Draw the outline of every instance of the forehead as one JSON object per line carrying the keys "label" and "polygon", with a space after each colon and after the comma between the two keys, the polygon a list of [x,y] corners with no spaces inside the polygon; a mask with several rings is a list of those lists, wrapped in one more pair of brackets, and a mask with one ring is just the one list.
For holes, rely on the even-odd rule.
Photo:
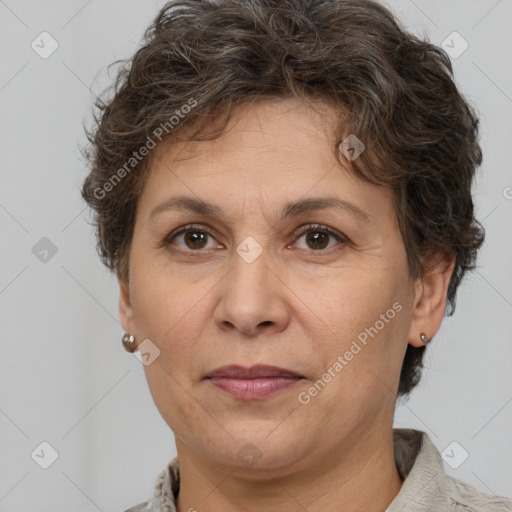
{"label": "forehead", "polygon": [[[196,120],[191,126],[181,130],[179,126],[162,143],[157,146],[154,152],[159,156],[165,153],[166,157],[170,157],[175,161],[193,158],[209,152],[220,154],[228,152],[233,156],[238,148],[256,153],[289,148],[295,155],[308,154],[318,159],[321,155],[316,154],[319,149],[323,152],[328,147],[335,143],[335,124],[337,115],[333,108],[323,103],[317,102],[308,104],[292,98],[275,98],[273,99],[261,99],[239,105],[231,113],[229,122],[219,137],[207,141],[209,128],[214,128],[221,118]],[[193,140],[189,139],[191,131],[197,127],[199,122],[203,131],[198,138],[203,140]],[[312,145],[312,138],[318,143]]]}
{"label": "forehead", "polygon": [[268,206],[287,202],[312,195],[335,196],[357,202],[362,210],[367,209],[381,215],[389,211],[391,196],[390,190],[370,184],[358,177],[348,165],[343,165],[344,157],[338,161],[334,153],[336,142],[336,113],[327,106],[317,104],[312,108],[296,100],[287,99],[258,102],[241,106],[234,113],[226,128],[220,137],[210,140],[191,141],[186,139],[186,133],[177,132],[154,149],[143,196],[154,204],[172,193],[178,195],[186,194],[210,202],[221,199],[226,209],[240,202],[241,194],[248,205],[259,200]]}

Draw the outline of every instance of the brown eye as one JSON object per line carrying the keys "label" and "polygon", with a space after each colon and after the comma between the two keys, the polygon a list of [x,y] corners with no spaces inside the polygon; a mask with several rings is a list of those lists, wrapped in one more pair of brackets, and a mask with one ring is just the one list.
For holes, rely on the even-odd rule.
{"label": "brown eye", "polygon": [[209,235],[207,233],[195,231],[189,231],[184,233],[184,241],[187,247],[191,249],[200,249],[204,248],[206,240]]}
{"label": "brown eye", "polygon": [[316,250],[321,249],[325,249],[329,242],[329,235],[324,232],[314,231],[306,233],[306,241],[311,248]]}
{"label": "brown eye", "polygon": [[333,247],[337,244],[332,242],[338,242],[342,244],[347,240],[343,236],[325,226],[317,225],[310,225],[303,227],[297,240],[299,240],[304,237],[306,247],[299,247],[299,248],[312,251],[322,251]]}
{"label": "brown eye", "polygon": [[[178,231],[170,234],[165,240],[165,245],[176,245],[181,251],[195,252],[199,252],[204,249],[212,248],[216,246],[213,236],[207,231],[203,229],[200,229],[194,226],[185,226]],[[207,245],[210,241],[210,246]]]}

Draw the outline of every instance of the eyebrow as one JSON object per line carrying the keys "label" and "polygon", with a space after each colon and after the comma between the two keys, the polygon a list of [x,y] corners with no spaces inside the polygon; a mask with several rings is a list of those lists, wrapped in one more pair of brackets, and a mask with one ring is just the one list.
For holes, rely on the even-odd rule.
{"label": "eyebrow", "polygon": [[[335,208],[347,212],[356,218],[365,222],[369,222],[369,215],[355,205],[345,200],[335,197],[314,197],[286,203],[283,208],[280,220],[281,221],[289,217],[295,217],[307,212],[330,208]],[[184,209],[200,215],[223,218],[224,214],[223,210],[217,206],[199,199],[185,196],[178,196],[169,198],[156,206],[150,213],[150,220],[163,211]]]}

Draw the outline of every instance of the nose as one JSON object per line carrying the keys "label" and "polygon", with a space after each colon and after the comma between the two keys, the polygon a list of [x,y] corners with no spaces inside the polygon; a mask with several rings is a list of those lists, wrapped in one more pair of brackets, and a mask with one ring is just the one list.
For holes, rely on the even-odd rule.
{"label": "nose", "polygon": [[289,323],[289,311],[286,305],[286,294],[291,292],[275,270],[271,268],[264,252],[250,264],[235,252],[231,268],[219,284],[221,292],[221,297],[215,308],[214,319],[218,327],[224,331],[239,331],[247,336],[256,336],[261,333],[274,334],[284,331]]}

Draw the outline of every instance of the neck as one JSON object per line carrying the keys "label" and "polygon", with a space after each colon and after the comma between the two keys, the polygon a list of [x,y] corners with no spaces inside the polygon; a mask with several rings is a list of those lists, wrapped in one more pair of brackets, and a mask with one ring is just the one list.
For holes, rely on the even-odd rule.
{"label": "neck", "polygon": [[399,492],[402,481],[394,462],[392,430],[384,434],[363,436],[358,435],[357,439],[349,439],[327,453],[313,453],[306,468],[282,468],[278,471],[263,471],[259,473],[219,466],[201,458],[199,454],[189,451],[187,447],[177,441],[178,455],[180,467],[180,490],[177,502],[177,512],[199,511],[204,512],[237,512],[241,510],[248,512],[295,512],[302,509],[311,512],[339,512],[341,504],[344,512],[384,512]]}

